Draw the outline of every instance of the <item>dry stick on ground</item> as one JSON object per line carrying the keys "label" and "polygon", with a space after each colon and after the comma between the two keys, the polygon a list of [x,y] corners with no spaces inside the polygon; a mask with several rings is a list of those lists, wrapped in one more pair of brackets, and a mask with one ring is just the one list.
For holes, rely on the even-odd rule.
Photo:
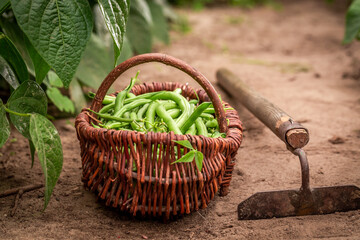
{"label": "dry stick on ground", "polygon": [[1,193],[0,194],[0,198],[12,195],[17,194],[21,191],[24,193],[26,192],[35,190],[43,187],[45,185],[41,184],[32,184],[34,185],[30,185],[23,187],[15,188],[7,190]]}
{"label": "dry stick on ground", "polygon": [[10,215],[12,218],[15,214],[17,208],[19,204],[19,201],[22,196],[24,192],[21,188],[18,192],[18,194],[17,194],[14,202],[14,206],[10,214]]}
{"label": "dry stick on ground", "polygon": [[23,187],[15,188],[7,190],[1,193],[0,194],[0,198],[12,195],[17,194],[14,201],[14,205],[10,213],[11,217],[15,215],[16,210],[19,204],[20,198],[22,197],[23,193],[41,188],[45,185],[41,184],[32,184],[34,185],[30,185]]}

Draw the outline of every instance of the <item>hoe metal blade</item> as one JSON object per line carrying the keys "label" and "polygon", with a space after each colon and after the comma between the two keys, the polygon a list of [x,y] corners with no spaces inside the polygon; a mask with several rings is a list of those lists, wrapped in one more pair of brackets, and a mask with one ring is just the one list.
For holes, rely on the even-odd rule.
{"label": "hoe metal blade", "polygon": [[323,187],[310,189],[309,178],[309,170],[307,158],[305,152],[301,149],[295,149],[293,153],[299,156],[302,173],[302,185],[300,190],[290,190],[278,191],[260,192],[253,195],[249,198],[245,200],[238,205],[238,216],[239,220],[254,219],[260,219],[278,217],[296,216],[318,214],[327,214],[337,212],[360,209],[360,188],[352,185],[344,186]]}
{"label": "hoe metal blade", "polygon": [[301,190],[292,190],[276,191],[260,192],[253,195],[239,204],[238,207],[238,217],[240,220],[259,219],[278,217],[296,216],[318,214],[325,214],[360,209],[360,188],[352,185],[340,186],[315,188],[308,192]]}

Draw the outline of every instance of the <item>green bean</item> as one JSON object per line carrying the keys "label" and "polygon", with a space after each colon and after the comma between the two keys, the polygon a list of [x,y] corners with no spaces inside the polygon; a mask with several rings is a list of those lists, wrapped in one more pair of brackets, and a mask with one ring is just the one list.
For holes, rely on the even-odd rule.
{"label": "green bean", "polygon": [[[96,93],[90,91],[89,93],[88,91],[88,97],[92,99],[95,97]],[[106,96],[105,95],[105,97],[106,97]]]}
{"label": "green bean", "polygon": [[[184,134],[201,135],[209,137],[224,137],[225,134],[219,132],[219,128],[218,123],[214,115],[215,110],[212,104],[208,102],[204,102],[200,104],[198,99],[194,99],[188,100],[181,95],[182,91],[180,88],[170,91],[163,91],[146,93],[137,96],[130,91],[137,77],[131,79],[130,84],[121,92],[115,97],[106,95],[103,102],[103,108],[97,113],[91,110],[90,111],[95,113],[104,124],[100,123],[96,125],[92,123],[94,128],[104,127],[110,129],[132,130],[142,132],[152,131],[157,132],[165,132],[172,131],[176,134]],[[95,94],[90,92],[89,97],[94,98]],[[232,110],[232,107],[224,108],[224,110]]]}
{"label": "green bean", "polygon": [[[102,103],[104,105],[106,105],[114,102],[116,97],[107,95],[104,98],[104,99]],[[96,94],[92,92],[89,92],[88,95],[88,97],[92,99],[94,98]]]}
{"label": "green bean", "polygon": [[199,117],[204,110],[206,110],[211,103],[209,102],[204,102],[200,104],[190,116],[186,121],[182,127],[181,126],[181,130],[184,134],[191,126]]}
{"label": "green bean", "polygon": [[202,119],[201,118],[197,118],[195,122],[196,127],[197,131],[198,136],[199,135],[208,136],[208,132],[206,127]]}
{"label": "green bean", "polygon": [[143,119],[143,116],[148,108],[150,104],[151,103],[146,103],[148,104],[143,105],[139,110],[137,113],[137,119]]}
{"label": "green bean", "polygon": [[[194,122],[186,132],[185,134],[190,134],[195,135],[196,133],[196,127]],[[197,103],[190,103],[189,101],[190,105],[190,110],[191,114],[192,114],[195,108],[195,104]]]}
{"label": "green bean", "polygon": [[217,128],[218,127],[218,123],[217,119],[212,119],[214,120],[207,121],[205,125],[207,126],[205,127],[212,128]]}
{"label": "green bean", "polygon": [[130,115],[130,119],[134,120],[133,121],[131,124],[132,129],[136,131],[142,132],[144,131],[140,125],[138,124],[136,120],[137,120],[137,114],[135,112],[131,112]]}
{"label": "green bean", "polygon": [[132,129],[125,127],[127,126],[123,127],[119,127],[115,129],[120,130],[124,130],[129,131]]}
{"label": "green bean", "polygon": [[124,102],[124,106],[126,104],[128,104],[140,99],[148,99],[153,96],[159,93],[157,92],[148,92],[150,93],[145,93],[132,98],[126,98]]}
{"label": "green bean", "polygon": [[183,93],[182,92],[182,89],[181,88],[177,88],[172,92],[179,94]]}
{"label": "green bean", "polygon": [[188,102],[191,104],[195,104],[196,105],[199,101],[196,99],[192,99]]}
{"label": "green bean", "polygon": [[110,110],[114,108],[115,104],[115,101],[103,107],[99,112],[100,113],[106,113]]}
{"label": "green bean", "polygon": [[171,100],[177,103],[177,104],[180,108],[182,110],[182,114],[180,116],[176,121],[176,123],[180,129],[181,125],[182,126],[189,116],[190,106],[189,102],[181,95],[177,94],[173,92],[159,92],[159,93],[151,97],[150,99],[155,100],[159,100],[164,99]]}
{"label": "green bean", "polygon": [[197,135],[196,134],[196,127],[195,123],[191,125],[191,126],[185,134]]}
{"label": "green bean", "polygon": [[178,117],[181,113],[181,110],[179,109],[171,109],[167,111],[170,116],[174,119]]}
{"label": "green bean", "polygon": [[155,101],[151,103],[147,110],[146,115],[146,120],[145,125],[147,129],[149,129],[153,128],[155,115],[155,110],[158,104],[158,103],[159,102]]}
{"label": "green bean", "polygon": [[211,119],[209,120],[214,119],[214,115],[208,113],[204,113],[204,112],[200,114],[200,118],[201,117],[205,119]]}
{"label": "green bean", "polygon": [[168,93],[168,91],[161,91],[157,92],[152,92],[146,93],[139,95],[136,96],[131,98],[126,98],[124,102],[124,106],[126,104],[128,104],[140,99],[148,99],[160,93]]}
{"label": "green bean", "polygon": [[120,117],[126,112],[135,108],[143,105],[152,101],[149,99],[139,99],[131,103],[124,105],[119,111],[114,113],[114,116],[119,117]]}
{"label": "green bean", "polygon": [[189,114],[192,114],[193,113],[195,108],[195,104],[193,103],[188,102],[190,103],[190,109]]}
{"label": "green bean", "polygon": [[87,109],[91,112],[94,113],[98,116],[104,119],[117,121],[120,122],[132,122],[132,120],[130,119],[125,118],[121,118],[109,115],[109,114],[98,113],[90,109]]}
{"label": "green bean", "polygon": [[168,128],[165,122],[159,117],[157,117],[157,119],[154,124],[154,126],[152,130],[152,131],[157,132],[169,132]]}
{"label": "green bean", "polygon": [[219,132],[217,131],[211,134],[208,135],[213,138],[217,138],[217,137],[221,136]]}
{"label": "green bean", "polygon": [[112,123],[104,125],[105,128],[110,129],[115,129],[123,127],[128,125],[131,123],[123,123],[119,122],[115,122],[113,123]]}
{"label": "green bean", "polygon": [[148,104],[143,105],[139,110],[137,113],[137,119],[142,121],[139,121],[135,123],[142,129],[145,129],[144,124],[144,115],[150,104],[151,103],[146,103]]}
{"label": "green bean", "polygon": [[137,113],[141,107],[143,107],[143,105],[135,108],[131,110],[131,112],[135,112],[137,115]]}
{"label": "green bean", "polygon": [[130,119],[130,113],[128,112],[126,112],[123,114],[124,118],[129,119]]}
{"label": "green bean", "polygon": [[134,85],[137,78],[139,72],[138,71],[135,77],[136,78],[131,78],[130,84],[122,91],[116,96],[114,109],[115,115],[121,110],[124,105],[124,101],[125,101],[127,95]]}
{"label": "green bean", "polygon": [[175,102],[171,101],[167,101],[169,102],[166,102],[162,104],[166,110],[168,110],[173,109],[178,107],[178,106]]}
{"label": "green bean", "polygon": [[225,138],[226,136],[226,134],[224,133],[220,133],[219,131],[215,131],[211,136],[212,138],[216,138],[220,137]]}
{"label": "green bean", "polygon": [[[131,120],[130,117],[130,113],[129,112],[125,112],[123,115],[123,119],[126,119]],[[108,122],[104,125],[108,126],[114,123],[114,120],[112,120]],[[131,122],[133,121],[129,121],[127,122]],[[112,116],[115,117],[117,116]],[[119,118],[121,117],[116,117]]]}
{"label": "green bean", "polygon": [[[128,104],[139,99],[147,99],[157,94],[163,92],[167,92],[165,91],[162,91],[158,92],[151,92],[142,94],[137,96],[135,95],[131,97],[129,97],[124,100],[124,104]],[[102,104],[106,105],[110,104],[114,104],[116,97],[112,96],[106,95],[104,99]],[[95,96],[95,93],[89,92],[89,97],[92,98]],[[128,93],[131,94],[133,93]]]}
{"label": "green bean", "polygon": [[167,113],[165,109],[161,104],[157,104],[156,111],[157,115],[165,122],[168,127],[170,131],[172,131],[176,134],[182,134],[182,133],[172,117]]}
{"label": "green bean", "polygon": [[126,98],[126,92],[124,91],[122,91],[118,93],[115,100],[114,111],[115,114],[120,111],[121,108],[123,107],[125,98]]}
{"label": "green bean", "polygon": [[101,128],[97,125],[95,125],[92,121],[91,123],[94,128]]}
{"label": "green bean", "polygon": [[[131,78],[130,84],[122,91],[116,96],[114,109],[114,113],[115,115],[121,110],[124,105],[125,100],[133,86],[134,86],[135,82],[137,79],[139,72],[139,70],[134,78]],[[132,98],[134,98],[133,96]],[[131,97],[130,98],[131,100]]]}
{"label": "green bean", "polygon": [[136,97],[136,95],[130,92],[127,93],[127,98],[132,98]]}

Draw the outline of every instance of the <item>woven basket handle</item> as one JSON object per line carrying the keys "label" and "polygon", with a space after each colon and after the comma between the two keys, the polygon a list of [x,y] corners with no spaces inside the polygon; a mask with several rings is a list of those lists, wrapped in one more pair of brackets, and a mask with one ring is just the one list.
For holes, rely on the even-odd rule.
{"label": "woven basket handle", "polygon": [[210,98],[212,102],[215,109],[215,113],[218,120],[219,127],[221,132],[226,133],[228,128],[226,120],[225,113],[222,103],[216,91],[209,81],[205,76],[195,69],[186,63],[178,59],[164,54],[156,53],[152,53],[148,54],[144,54],[135,56],[127,60],[120,64],[112,70],[104,80],[100,86],[92,102],[91,109],[97,112],[101,109],[103,99],[111,86],[118,77],[127,70],[133,67],[144,63],[153,62],[159,62],[164,64],[169,65],[182,71],[186,73],[199,83],[206,92]]}

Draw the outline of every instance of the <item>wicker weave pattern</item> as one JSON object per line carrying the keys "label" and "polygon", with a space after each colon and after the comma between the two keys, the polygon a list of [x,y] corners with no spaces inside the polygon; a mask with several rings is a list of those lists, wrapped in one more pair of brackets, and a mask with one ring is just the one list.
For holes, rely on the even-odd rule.
{"label": "wicker weave pattern", "polygon": [[[220,186],[220,195],[226,195],[229,187],[236,154],[242,140],[242,125],[235,110],[226,111],[226,116],[229,124],[226,138],[210,138],[202,136],[186,135],[176,135],[172,132],[168,133],[158,133],[150,132],[146,134],[134,131],[129,131],[98,129],[92,127],[86,109],[76,117],[76,129],[80,142],[83,171],[82,181],[86,187],[97,194],[99,198],[105,200],[105,204],[133,214],[160,216],[168,219],[170,215],[187,214],[200,208],[205,208],[218,191]],[[188,139],[193,146],[204,154],[203,168],[201,172],[197,169],[195,162],[188,163],[170,164],[181,157],[180,150],[181,146],[174,144],[173,140],[183,140]],[[194,90],[190,87],[174,83],[146,83],[141,85],[134,86],[132,92],[136,95],[148,92],[167,90],[173,90],[179,87],[183,89],[183,95],[191,99],[196,98]],[[202,90],[197,90],[200,101],[209,101],[208,95]],[[184,155],[188,150],[184,147]],[[230,107],[226,102],[226,107]]]}

